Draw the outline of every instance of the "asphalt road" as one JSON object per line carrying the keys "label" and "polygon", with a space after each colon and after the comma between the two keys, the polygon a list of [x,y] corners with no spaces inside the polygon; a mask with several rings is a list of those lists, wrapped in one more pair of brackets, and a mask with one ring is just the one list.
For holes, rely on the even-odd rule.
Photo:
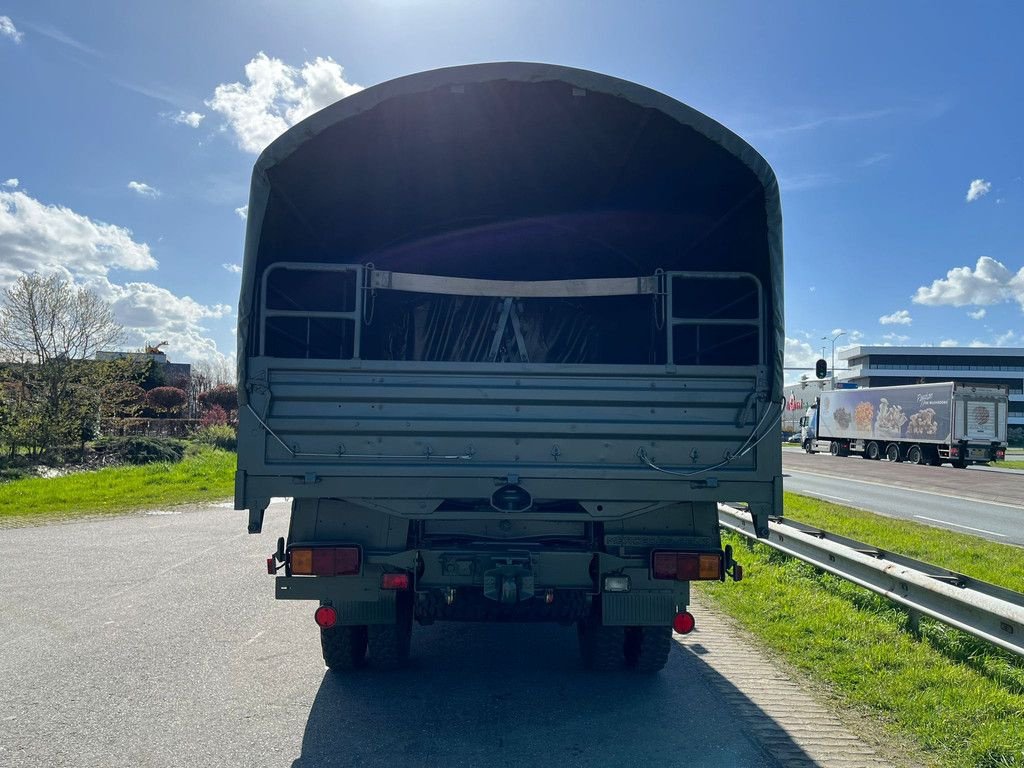
{"label": "asphalt road", "polygon": [[[957,470],[950,467],[929,467],[866,461],[857,457],[838,458],[826,455],[807,456],[783,451],[784,489],[852,507],[983,537],[1000,542],[1024,546],[1024,474],[990,471],[979,469]],[[996,479],[999,488],[991,488]]]}
{"label": "asphalt road", "polygon": [[[439,624],[415,629],[412,668],[395,674],[364,672],[343,679],[324,672],[310,603],[276,601],[263,562],[287,523],[283,506],[275,503],[269,512],[264,536],[247,536],[243,514],[219,507],[0,530],[3,588],[0,592],[0,765],[10,768],[25,766],[292,766],[630,766],[667,765],[764,767],[814,764],[776,723],[790,711],[798,718],[818,717],[810,706],[767,697],[783,714],[770,716],[711,666],[720,632],[690,635],[686,646],[677,644],[666,671],[656,676],[587,674],[579,668],[574,630],[550,625]],[[779,675],[732,638],[749,684],[763,691]],[[811,739],[820,730],[812,718],[797,723]],[[770,750],[758,734],[773,732]],[[848,743],[827,733],[829,745]]]}

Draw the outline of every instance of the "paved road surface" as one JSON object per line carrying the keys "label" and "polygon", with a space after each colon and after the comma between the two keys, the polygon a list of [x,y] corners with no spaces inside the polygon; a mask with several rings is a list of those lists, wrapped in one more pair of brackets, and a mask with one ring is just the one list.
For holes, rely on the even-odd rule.
{"label": "paved road surface", "polygon": [[4,588],[0,593],[0,764],[7,768],[27,766],[276,766],[298,768],[317,766],[630,766],[669,765],[758,767],[832,765],[829,756],[844,755],[835,765],[885,765],[870,750],[717,617],[676,648],[665,672],[653,677],[587,674],[579,669],[573,629],[554,626],[440,624],[415,630],[413,666],[401,674],[365,673],[342,679],[324,672],[310,603],[275,601],[263,561],[287,522],[282,505],[268,511],[266,535],[248,537],[241,514],[222,507],[0,530]]}
{"label": "paved road surface", "polygon": [[974,470],[956,470],[950,467],[931,467],[868,461],[857,457],[838,458],[827,455],[808,455],[783,451],[784,489],[881,514],[981,536],[996,541],[1024,546],[1024,476],[1015,473]]}

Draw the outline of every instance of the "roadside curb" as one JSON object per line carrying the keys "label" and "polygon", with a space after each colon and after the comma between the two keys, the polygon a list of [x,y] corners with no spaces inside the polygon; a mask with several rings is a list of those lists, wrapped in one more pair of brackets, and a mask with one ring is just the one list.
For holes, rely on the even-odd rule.
{"label": "roadside curb", "polygon": [[715,609],[707,598],[693,592],[690,603],[698,614],[698,630],[687,636],[674,636],[683,651],[697,656],[702,663],[702,675],[718,691],[744,721],[752,738],[785,768],[811,768],[821,766],[841,768],[916,768],[919,764],[904,758],[892,763],[892,756],[879,754],[880,748],[887,753],[892,751],[853,732],[820,697],[809,691],[807,682],[801,680],[766,652],[760,650],[758,641],[727,616]]}

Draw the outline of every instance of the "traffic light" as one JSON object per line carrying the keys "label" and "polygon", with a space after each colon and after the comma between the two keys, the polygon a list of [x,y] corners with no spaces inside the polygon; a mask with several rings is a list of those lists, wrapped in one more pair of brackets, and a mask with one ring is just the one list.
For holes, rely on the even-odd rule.
{"label": "traffic light", "polygon": [[815,374],[817,379],[824,379],[828,374],[828,368],[827,361],[823,358],[817,360],[815,367]]}

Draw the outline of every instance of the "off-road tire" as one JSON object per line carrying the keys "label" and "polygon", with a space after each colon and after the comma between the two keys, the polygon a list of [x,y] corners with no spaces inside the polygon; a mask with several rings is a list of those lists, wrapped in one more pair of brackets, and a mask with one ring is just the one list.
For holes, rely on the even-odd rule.
{"label": "off-road tire", "polygon": [[657,672],[664,668],[668,660],[673,644],[672,628],[659,626],[645,626],[643,627],[629,627],[626,633],[625,658],[627,667],[641,673],[649,674]]}
{"label": "off-road tire", "polygon": [[386,670],[397,669],[406,663],[410,653],[412,629],[412,608],[410,600],[405,599],[406,595],[400,595],[397,607],[397,620],[394,624],[370,625],[368,633],[369,659],[372,666],[377,669]]}
{"label": "off-road tire", "polygon": [[337,626],[321,630],[321,638],[323,657],[326,666],[334,672],[347,672],[358,668],[364,665],[367,648],[367,639],[368,635],[366,626]]}
{"label": "off-road tire", "polygon": [[621,669],[625,662],[625,628],[620,626],[603,626],[598,617],[592,616],[577,622],[580,653],[585,669],[604,672]]}

